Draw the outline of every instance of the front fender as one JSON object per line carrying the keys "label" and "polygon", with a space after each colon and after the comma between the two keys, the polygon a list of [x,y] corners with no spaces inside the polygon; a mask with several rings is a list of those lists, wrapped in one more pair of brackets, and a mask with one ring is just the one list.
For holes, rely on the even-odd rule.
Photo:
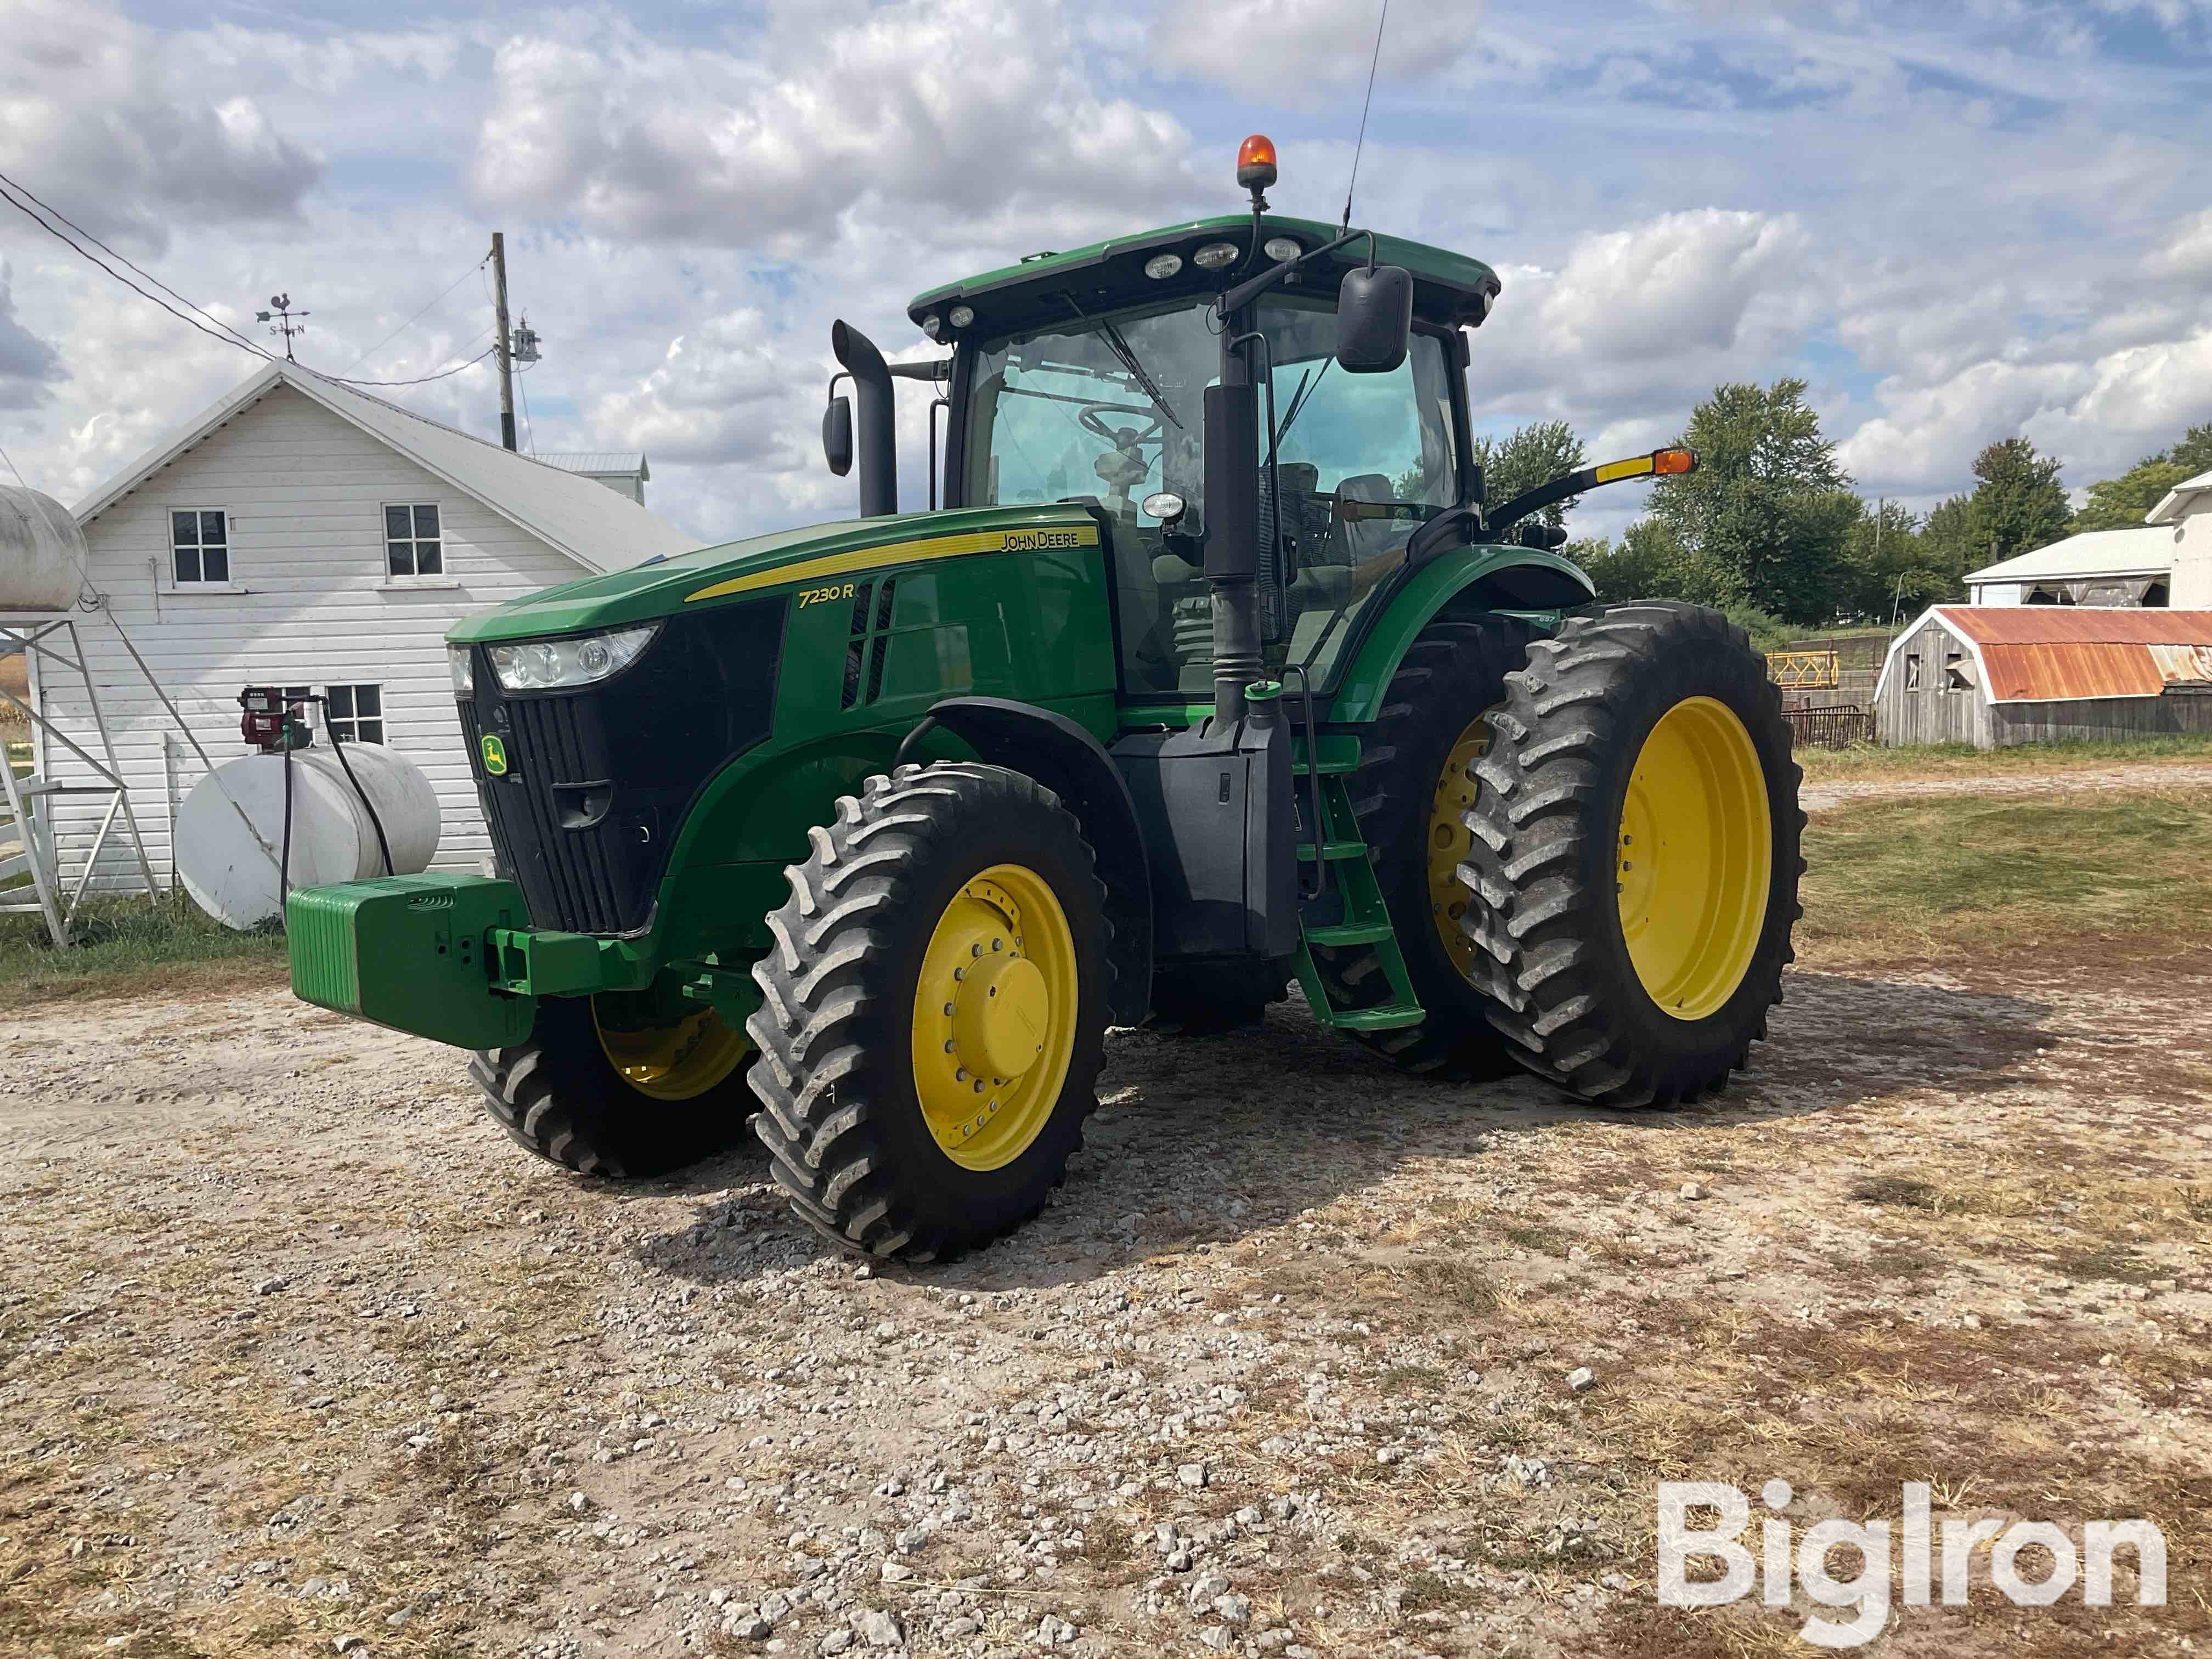
{"label": "front fender", "polygon": [[926,745],[928,729],[942,729],[968,746],[980,760],[1022,772],[1054,791],[1079,820],[1096,856],[1097,873],[1106,890],[1105,912],[1114,934],[1110,947],[1116,972],[1109,1015],[1116,1024],[1138,1024],[1149,1011],[1152,954],[1152,913],[1149,866],[1139,817],[1127,784],[1107,752],[1090,730],[1062,713],[1010,699],[967,696],[940,700],[899,750],[899,759]]}
{"label": "front fender", "polygon": [[1494,545],[1456,548],[1425,562],[1384,599],[1380,613],[1358,641],[1338,683],[1326,717],[1333,724],[1362,724],[1377,718],[1383,693],[1416,638],[1446,608],[1527,613],[1558,612],[1589,602],[1596,596],[1590,580],[1571,561],[1550,551]]}

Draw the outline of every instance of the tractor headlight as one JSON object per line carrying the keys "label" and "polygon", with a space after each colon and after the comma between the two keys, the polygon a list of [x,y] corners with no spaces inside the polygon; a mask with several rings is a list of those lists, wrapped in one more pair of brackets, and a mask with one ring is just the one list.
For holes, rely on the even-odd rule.
{"label": "tractor headlight", "polygon": [[1178,253],[1166,252],[1153,256],[1146,262],[1143,267],[1144,274],[1149,278],[1155,280],[1164,280],[1176,276],[1183,269],[1183,260]]}
{"label": "tractor headlight", "polygon": [[574,688],[604,680],[638,658],[658,630],[658,623],[575,637],[491,645],[487,648],[493,669],[503,690],[518,691]]}
{"label": "tractor headlight", "polygon": [[1268,240],[1264,243],[1262,251],[1267,258],[1279,263],[1299,258],[1303,252],[1302,246],[1296,240],[1286,237],[1275,237]]}
{"label": "tractor headlight", "polygon": [[470,647],[464,646],[448,646],[449,670],[455,696],[459,698],[473,696],[472,657]]}
{"label": "tractor headlight", "polygon": [[1192,257],[1194,264],[1203,270],[1212,270],[1224,269],[1236,263],[1243,251],[1236,245],[1225,242],[1215,242],[1200,246]]}

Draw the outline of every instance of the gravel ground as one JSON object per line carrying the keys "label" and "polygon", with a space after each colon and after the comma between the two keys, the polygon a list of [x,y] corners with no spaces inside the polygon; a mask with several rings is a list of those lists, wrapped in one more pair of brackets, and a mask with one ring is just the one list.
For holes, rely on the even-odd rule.
{"label": "gravel ground", "polygon": [[11,1655],[1283,1654],[1783,1653],[1811,1605],[1677,1613],[1654,1601],[1654,1481],[1792,1482],[1791,1519],[1896,1511],[1901,1480],[1933,1480],[1940,1511],[1964,1516],[2152,1515],[2171,1540],[2169,1607],[1903,1608],[1875,1652],[2204,1651],[2207,1431],[2212,963],[2102,970],[2049,961],[1907,981],[1802,974],[1742,1086],[1700,1109],[1644,1115],[1583,1111],[1532,1082],[1437,1087],[1395,1077],[1288,1005],[1258,1033],[1201,1041],[1115,1033],[1094,1128],[1060,1199],[1018,1237],[957,1265],[912,1271],[858,1267],[787,1220],[750,1152],[639,1188],[585,1182],[526,1158],[480,1113],[452,1052],[260,993],[165,1006],[53,1005],[0,1027],[0,1651]]}

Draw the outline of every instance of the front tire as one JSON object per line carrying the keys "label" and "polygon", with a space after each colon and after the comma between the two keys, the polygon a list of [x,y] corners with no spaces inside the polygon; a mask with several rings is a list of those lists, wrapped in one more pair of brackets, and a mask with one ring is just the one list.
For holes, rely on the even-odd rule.
{"label": "front tire", "polygon": [[1712,610],[1678,603],[1638,602],[1587,610],[1532,647],[1528,668],[1505,677],[1505,707],[1491,716],[1493,743],[1475,768],[1478,797],[1466,820],[1474,839],[1460,875],[1474,895],[1463,921],[1494,1006],[1491,1018],[1521,1063],[1594,1103],[1615,1108],[1681,1102],[1722,1086],[1765,1031],[1768,1009],[1780,1001],[1802,870],[1798,780],[1778,694],[1743,632]]}
{"label": "front tire", "polygon": [[710,1008],[659,1009],[644,992],[539,1000],[532,1033],[520,1045],[477,1053],[469,1068],[493,1117],[517,1143],[538,1156],[580,1174],[611,1179],[649,1179],[700,1160],[738,1141],[751,1104],[742,1077],[750,1049],[743,1034],[724,1025]]}
{"label": "front tire", "polygon": [[1024,775],[982,763],[942,763],[869,779],[859,797],[840,798],[834,823],[811,831],[811,855],[788,871],[793,897],[767,919],[775,943],[754,970],[764,1002],[747,1024],[762,1057],[751,1077],[763,1109],[753,1121],[796,1215],[844,1248],[916,1261],[946,1259],[999,1237],[1036,1213],[1061,1180],[1095,1101],[1109,1004],[1108,925],[1091,850],[1054,795]]}

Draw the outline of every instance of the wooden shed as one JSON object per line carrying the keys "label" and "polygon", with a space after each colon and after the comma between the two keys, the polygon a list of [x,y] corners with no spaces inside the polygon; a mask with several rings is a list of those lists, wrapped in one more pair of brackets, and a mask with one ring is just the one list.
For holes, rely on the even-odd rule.
{"label": "wooden shed", "polygon": [[1878,736],[1886,745],[1967,742],[1981,749],[2040,741],[2115,739],[2154,733],[2212,731],[2212,611],[2039,605],[2012,606],[1939,605],[1928,611],[1892,643],[1875,695]]}

